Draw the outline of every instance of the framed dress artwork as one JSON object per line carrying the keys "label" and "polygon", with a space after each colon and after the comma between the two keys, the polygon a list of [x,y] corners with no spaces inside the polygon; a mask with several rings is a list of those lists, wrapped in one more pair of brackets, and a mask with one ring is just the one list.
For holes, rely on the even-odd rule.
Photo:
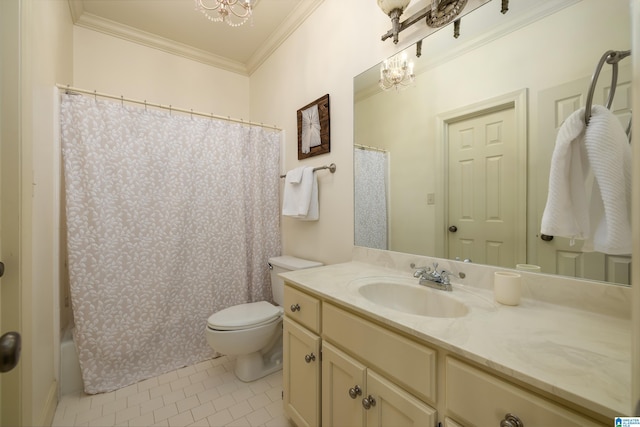
{"label": "framed dress artwork", "polygon": [[298,160],[321,154],[325,154],[330,152],[330,124],[329,101],[329,95],[327,94],[322,97],[303,107],[297,111],[298,137]]}

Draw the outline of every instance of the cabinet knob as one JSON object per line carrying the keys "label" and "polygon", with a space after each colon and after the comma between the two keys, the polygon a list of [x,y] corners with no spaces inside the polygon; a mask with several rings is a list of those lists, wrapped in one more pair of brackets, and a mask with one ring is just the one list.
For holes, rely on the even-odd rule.
{"label": "cabinet knob", "polygon": [[311,362],[316,360],[316,356],[312,353],[305,355],[305,359],[306,363],[311,363]]}
{"label": "cabinet knob", "polygon": [[290,308],[292,312],[300,311],[301,308],[299,304],[295,303],[297,304],[292,304]]}
{"label": "cabinet knob", "polygon": [[352,399],[356,399],[358,396],[362,395],[362,391],[360,387],[357,385],[355,385],[355,386],[349,389],[349,395]]}
{"label": "cabinet knob", "polygon": [[524,423],[515,415],[510,413],[506,413],[504,418],[500,423],[500,427],[524,427]]}
{"label": "cabinet knob", "polygon": [[369,397],[367,397],[362,400],[362,404],[364,408],[368,410],[369,409],[372,407],[376,406],[376,401],[374,397],[370,395],[367,396]]}

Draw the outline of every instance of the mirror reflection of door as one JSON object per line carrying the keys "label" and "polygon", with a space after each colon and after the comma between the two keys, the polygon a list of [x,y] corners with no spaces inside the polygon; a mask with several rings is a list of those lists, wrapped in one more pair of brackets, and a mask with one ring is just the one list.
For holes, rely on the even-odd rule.
{"label": "mirror reflection of door", "polygon": [[[609,255],[597,252],[582,252],[582,241],[576,240],[573,245],[568,238],[555,237],[550,241],[544,241],[538,235],[537,244],[538,260],[543,272],[553,273],[568,276],[630,285],[631,265],[631,257],[622,255]],[[536,178],[547,195],[549,167],[557,133],[563,122],[571,113],[584,106],[590,84],[590,78],[583,78],[541,91],[539,95],[539,142],[544,145],[544,158],[540,163],[548,166],[539,169],[540,175]],[[631,116],[631,73],[628,65],[620,63],[615,96],[611,109],[617,115],[626,130]],[[605,105],[611,83],[611,67],[605,65],[600,75],[594,96],[593,104]],[[538,201],[540,220],[547,198]],[[590,194],[590,182],[587,194]]]}
{"label": "mirror reflection of door", "polygon": [[524,219],[519,217],[526,209],[526,191],[518,185],[526,181],[526,169],[518,166],[527,162],[520,158],[526,151],[526,139],[519,137],[518,126],[524,125],[517,120],[516,102],[509,102],[498,105],[490,101],[484,105],[478,105],[458,117],[450,117],[446,122],[446,141],[448,160],[447,196],[448,200],[446,221],[447,245],[447,258],[470,259],[475,262],[514,269],[517,263],[524,263],[526,258],[526,242],[522,226]]}

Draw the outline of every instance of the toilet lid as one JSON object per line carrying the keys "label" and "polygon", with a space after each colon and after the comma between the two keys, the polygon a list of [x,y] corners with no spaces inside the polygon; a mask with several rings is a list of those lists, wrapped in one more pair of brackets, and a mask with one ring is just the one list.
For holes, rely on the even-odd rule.
{"label": "toilet lid", "polygon": [[217,330],[233,330],[246,329],[268,323],[280,317],[284,311],[281,307],[275,306],[264,300],[259,302],[249,303],[232,306],[215,313],[208,318],[208,327]]}

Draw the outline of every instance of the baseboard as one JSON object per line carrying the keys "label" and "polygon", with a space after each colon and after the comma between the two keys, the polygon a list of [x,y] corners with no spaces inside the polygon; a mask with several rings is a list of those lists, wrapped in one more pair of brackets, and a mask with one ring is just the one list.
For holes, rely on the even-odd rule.
{"label": "baseboard", "polygon": [[58,382],[54,380],[51,384],[47,396],[47,398],[41,412],[38,417],[38,421],[35,425],[44,426],[51,426],[54,417],[58,402]]}

